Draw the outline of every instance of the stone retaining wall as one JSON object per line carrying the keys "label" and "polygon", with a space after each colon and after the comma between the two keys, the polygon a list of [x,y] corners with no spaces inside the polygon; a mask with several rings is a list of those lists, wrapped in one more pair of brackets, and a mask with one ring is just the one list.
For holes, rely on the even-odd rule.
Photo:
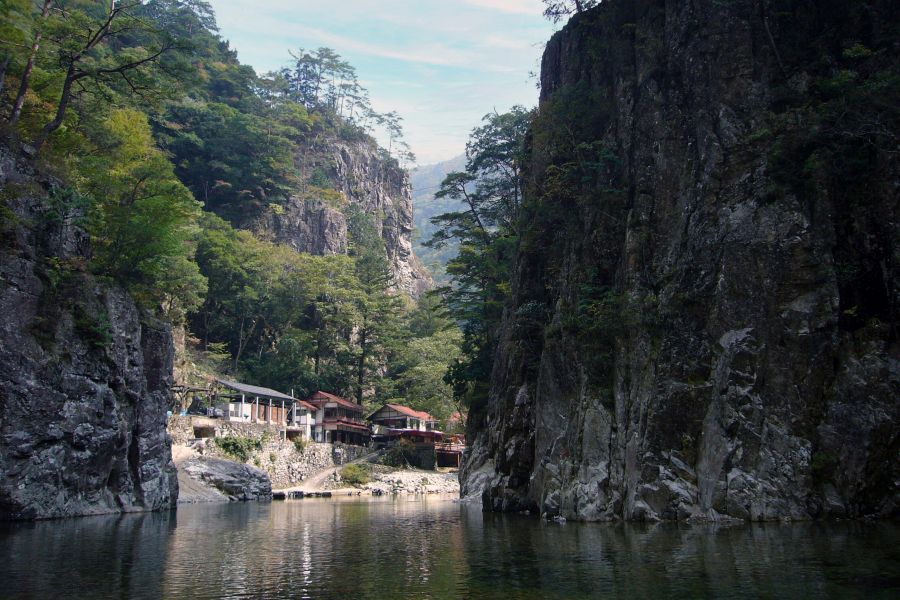
{"label": "stone retaining wall", "polygon": [[[228,436],[249,438],[257,440],[268,439],[278,439],[283,436],[284,428],[272,424],[236,422],[199,416],[171,416],[168,422],[168,431],[174,443],[184,445],[191,443],[198,437],[224,437]],[[205,430],[211,430],[211,435],[198,436],[196,430],[201,428]]]}
{"label": "stone retaining wall", "polygon": [[300,448],[291,441],[281,440],[283,429],[272,425],[223,421],[219,419],[191,416],[174,416],[169,419],[169,433],[174,443],[189,446],[205,456],[233,459],[214,443],[214,438],[196,439],[195,428],[209,428],[217,438],[229,436],[249,438],[263,442],[261,449],[252,452],[246,463],[269,472],[273,490],[298,485],[309,476],[324,469],[350,462],[371,452],[370,448],[340,444],[308,442]]}

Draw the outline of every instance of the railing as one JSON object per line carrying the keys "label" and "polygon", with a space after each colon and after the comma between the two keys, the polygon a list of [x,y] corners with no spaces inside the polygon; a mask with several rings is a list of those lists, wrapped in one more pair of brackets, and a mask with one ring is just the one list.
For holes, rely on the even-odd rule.
{"label": "railing", "polygon": [[436,442],[435,445],[435,450],[439,452],[444,452],[453,453],[457,452],[462,453],[465,449],[465,444],[449,442]]}

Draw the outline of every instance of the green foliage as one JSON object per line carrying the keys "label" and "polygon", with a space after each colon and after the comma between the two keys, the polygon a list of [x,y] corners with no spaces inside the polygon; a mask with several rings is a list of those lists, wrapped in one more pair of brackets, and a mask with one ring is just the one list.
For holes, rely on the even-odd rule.
{"label": "green foliage", "polygon": [[190,244],[200,207],[185,187],[175,178],[171,164],[154,143],[146,117],[132,108],[111,111],[99,134],[103,136],[106,146],[105,153],[82,158],[79,169],[84,178],[80,187],[95,200],[89,226],[95,253],[93,269],[124,283],[140,303],[148,308],[159,307],[171,320],[180,320],[186,312],[197,308],[206,289],[205,282],[191,256]]}
{"label": "green foliage", "polygon": [[76,334],[90,345],[94,350],[102,350],[108,347],[112,340],[112,330],[108,314],[101,306],[93,307],[80,303],[76,303],[73,308],[73,321]]}
{"label": "green foliage", "polygon": [[401,439],[398,443],[388,448],[382,458],[383,464],[397,468],[408,468],[416,459],[415,454],[416,452],[414,444],[409,440]]}
{"label": "green foliage", "polygon": [[197,249],[197,259],[203,273],[210,280],[207,300],[192,320],[192,326],[204,342],[226,342],[231,353],[233,370],[240,368],[252,379],[285,389],[294,388],[299,395],[326,388],[341,393],[347,392],[348,376],[356,363],[351,334],[360,320],[359,305],[363,292],[353,259],[346,256],[314,256],[299,254],[287,247],[260,240],[249,233],[235,230],[223,220],[211,214],[204,214]]}
{"label": "green foliage", "polygon": [[292,66],[269,75],[269,84],[275,94],[300,104],[310,113],[318,116],[317,125],[338,130],[344,137],[365,137],[368,133],[378,129],[386,133],[389,140],[388,149],[382,149],[386,158],[395,157],[400,163],[410,163],[416,160],[403,136],[402,119],[396,112],[378,113],[372,109],[366,88],[361,87],[354,67],[344,60],[333,49],[321,47],[315,50],[300,49],[291,53],[294,62]]}
{"label": "green foliage", "polygon": [[307,198],[321,201],[332,208],[339,209],[345,208],[347,204],[347,198],[340,192],[331,188],[325,188],[314,186],[308,186],[304,194]]}
{"label": "green foliage", "polygon": [[270,204],[282,202],[298,184],[294,163],[295,141],[308,126],[308,118],[303,114],[292,114],[293,124],[285,124],[269,111],[263,110],[258,114],[243,111],[223,103],[186,101],[170,107],[160,130],[160,135],[166,147],[174,156],[179,176],[206,208],[236,218],[256,214]]}
{"label": "green foliage", "polygon": [[543,15],[554,23],[558,22],[573,14],[579,13],[594,7],[599,4],[601,0],[542,0],[545,6]]}
{"label": "green foliage", "polygon": [[[773,135],[758,141],[758,151],[766,153],[771,181],[767,202],[798,202],[814,219],[827,210],[834,223],[834,269],[839,291],[840,327],[853,331],[877,322],[896,323],[897,311],[885,279],[884,265],[896,244],[892,232],[870,216],[879,212],[871,208],[891,193],[886,182],[896,181],[896,151],[900,137],[900,62],[895,51],[900,35],[895,27],[881,28],[888,9],[866,2],[834,5],[828,17],[848,24],[845,28],[810,30],[808,45],[785,48],[786,75],[801,71],[808,76],[806,89],[799,90],[787,81],[781,88],[765,124]],[[793,16],[783,16],[785,27],[797,27],[803,25]]]}
{"label": "green foliage", "polygon": [[309,444],[309,440],[303,437],[297,437],[293,438],[293,443],[296,451],[300,454],[304,454]]}
{"label": "green foliage", "polygon": [[452,239],[458,244],[458,253],[446,266],[451,285],[440,289],[450,314],[463,327],[462,354],[451,365],[447,377],[456,398],[471,406],[481,406],[485,403],[497,326],[509,291],[510,270],[516,247],[522,198],[522,165],[525,154],[524,141],[533,114],[521,107],[514,107],[509,113],[486,115],[482,125],[474,130],[467,145],[465,171],[448,174],[434,197],[458,202],[462,210],[439,215],[431,219],[437,230],[425,245],[438,249]]}
{"label": "green foliage", "polygon": [[66,181],[67,185],[51,192],[44,217],[49,225],[83,226],[91,233],[94,256],[90,269],[125,285],[144,309],[177,321],[199,304],[206,285],[192,259],[191,239],[198,210],[196,202],[176,178],[168,158],[157,148],[146,117],[172,96],[174,78],[182,73],[174,60],[165,67],[159,63],[165,53],[183,51],[183,46],[146,14],[142,3],[103,4],[74,0],[61,8],[44,2],[31,9],[18,2],[4,3],[4,41],[25,40],[25,44],[12,46],[11,77],[19,79],[11,123],[18,133],[43,151],[44,167]]}
{"label": "green foliage", "polygon": [[262,444],[260,440],[246,437],[231,436],[215,437],[214,440],[215,444],[227,455],[241,462],[246,462],[251,456],[254,451],[258,451],[262,449]]}
{"label": "green foliage", "polygon": [[[93,254],[87,264],[48,263],[48,306],[65,295],[73,275],[86,270],[127,287],[144,311],[178,322],[186,321],[201,339],[196,353],[203,369],[226,372],[266,385],[305,394],[321,388],[359,399],[381,400],[408,393],[413,404],[442,415],[449,410],[412,377],[418,372],[445,395],[440,378],[446,368],[430,349],[417,358],[409,354],[409,339],[436,344],[450,361],[458,342],[448,340],[447,323],[418,311],[414,323],[407,301],[393,290],[381,229],[382,216],[366,216],[335,188],[329,149],[335,139],[377,146],[368,133],[380,129],[387,133],[386,168],[397,169],[399,162],[412,160],[398,113],[373,111],[352,67],[328,48],[296,53],[292,68],[261,77],[237,60],[237,55],[218,35],[211,6],[203,0],[160,0],[113,4],[75,0],[51,4],[7,0],[0,5],[0,64],[8,65],[0,106],[13,106],[22,88],[21,111],[11,128],[19,139],[39,145],[41,168],[66,183],[51,193],[40,224],[50,233],[74,225],[89,231]],[[238,230],[266,213],[284,214],[286,200],[293,194],[302,200],[319,201],[347,213],[352,256],[310,257]],[[94,347],[110,343],[107,323],[92,309],[75,314],[78,333]],[[19,221],[5,205],[0,210],[0,228],[8,232]],[[36,324],[50,342],[55,332],[53,317]],[[26,193],[9,187],[3,194]],[[42,36],[36,53],[30,48]]]}
{"label": "green foliage", "polygon": [[383,384],[381,391],[386,398],[408,406],[416,410],[428,412],[445,424],[453,412],[457,411],[457,405],[454,401],[452,388],[445,380],[449,365],[461,359],[462,333],[457,327],[437,331],[427,337],[413,338],[397,351],[389,365],[388,375],[390,386]]}
{"label": "green foliage", "polygon": [[360,464],[348,464],[342,468],[340,473],[342,481],[354,486],[362,486],[371,481],[371,471],[368,465]]}

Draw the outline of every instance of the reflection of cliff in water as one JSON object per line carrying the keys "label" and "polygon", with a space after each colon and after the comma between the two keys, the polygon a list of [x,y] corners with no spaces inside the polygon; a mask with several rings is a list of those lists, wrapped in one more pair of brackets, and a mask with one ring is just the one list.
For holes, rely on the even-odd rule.
{"label": "reflection of cliff in water", "polygon": [[160,567],[165,563],[169,540],[174,536],[176,524],[174,512],[111,515],[25,523],[0,523],[0,598],[8,599],[15,598],[163,598],[163,580]]}
{"label": "reflection of cliff in water", "polygon": [[567,523],[562,525],[516,515],[481,514],[480,509],[437,498],[407,500],[309,500],[263,504],[182,505],[176,513],[142,514],[22,524],[0,524],[0,595],[4,598],[162,598],[173,599],[235,597],[272,598],[431,598],[712,597],[896,597],[900,589],[900,527],[892,523],[744,525],[729,528]]}

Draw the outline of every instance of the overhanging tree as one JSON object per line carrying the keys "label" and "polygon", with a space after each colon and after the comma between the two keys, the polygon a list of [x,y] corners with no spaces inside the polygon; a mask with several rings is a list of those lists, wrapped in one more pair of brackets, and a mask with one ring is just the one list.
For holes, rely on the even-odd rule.
{"label": "overhanging tree", "polygon": [[[52,119],[44,125],[34,142],[35,150],[39,151],[50,135],[62,126],[74,95],[91,92],[108,95],[104,88],[124,85],[126,93],[143,96],[159,89],[154,67],[164,53],[176,47],[176,40],[154,26],[152,22],[138,15],[143,4],[137,1],[119,3],[111,0],[107,9],[100,10],[96,5],[78,3],[59,12],[47,25],[46,38],[52,40],[56,61],[64,73],[56,110]],[[129,39],[143,43],[131,45],[124,43]]]}
{"label": "overhanging tree", "polygon": [[545,7],[543,15],[555,23],[573,14],[582,12],[591,8],[599,4],[600,0],[543,0]]}
{"label": "overhanging tree", "polygon": [[465,172],[448,173],[435,197],[455,200],[463,205],[463,210],[439,215],[431,220],[438,228],[426,246],[440,247],[451,239],[459,240],[459,253],[446,266],[452,284],[441,289],[450,312],[461,325],[464,333],[462,358],[454,363],[448,376],[454,387],[454,393],[475,409],[485,402],[490,373],[490,363],[495,341],[495,332],[509,288],[509,274],[516,243],[522,194],[521,171],[524,158],[524,142],[532,112],[515,106],[506,114],[491,113],[483,119],[484,125],[473,130],[466,151],[467,160]]}

